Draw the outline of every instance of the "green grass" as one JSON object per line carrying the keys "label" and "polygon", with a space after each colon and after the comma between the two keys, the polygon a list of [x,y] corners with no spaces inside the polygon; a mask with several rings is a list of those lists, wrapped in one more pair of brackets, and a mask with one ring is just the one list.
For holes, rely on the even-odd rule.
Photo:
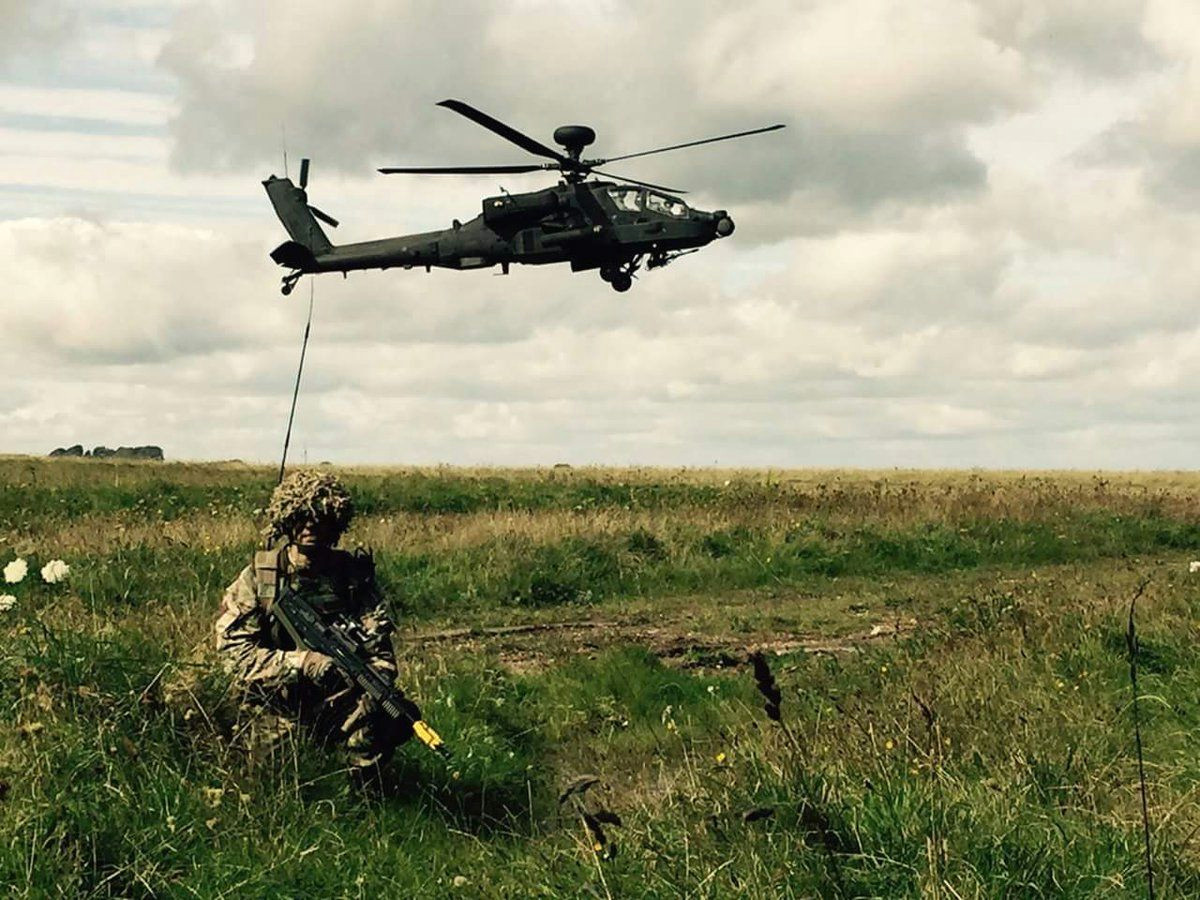
{"label": "green grass", "polygon": [[[1198,541],[1192,476],[949,473],[360,470],[346,473],[362,513],[349,539],[372,544],[404,633],[480,623],[645,622],[647,639],[628,645],[595,631],[535,634],[524,642],[401,642],[402,682],[456,751],[450,765],[411,745],[394,761],[383,797],[356,793],[335,758],[296,740],[272,766],[250,762],[230,739],[241,716],[208,648],[220,591],[248,561],[271,473],[247,467],[0,459],[0,566],[19,554],[31,564],[13,610],[0,614],[0,883],[23,897],[530,896],[765,897],[1134,897],[1146,895],[1124,629],[1128,601],[1144,574],[1152,577],[1139,608],[1141,701],[1159,896],[1200,895],[1200,586],[1186,570]],[[747,667],[717,667],[775,633],[835,637],[913,619],[897,636],[844,645],[840,652],[767,654],[782,694],[782,724],[768,720]],[[583,773],[601,779],[581,800],[559,803],[562,786]],[[67,584],[43,585],[36,572],[52,557],[71,563]],[[669,666],[654,650],[671,641],[696,649],[671,658],[695,667]]]}

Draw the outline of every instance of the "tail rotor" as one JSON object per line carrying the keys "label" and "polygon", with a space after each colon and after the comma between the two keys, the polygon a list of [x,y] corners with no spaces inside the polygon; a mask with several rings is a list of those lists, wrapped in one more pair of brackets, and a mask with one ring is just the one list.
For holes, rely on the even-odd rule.
{"label": "tail rotor", "polygon": [[336,229],[339,221],[308,202],[307,188],[311,161],[305,157],[301,162],[298,184],[293,184],[289,178],[268,177],[263,183],[277,214],[291,239],[273,250],[270,257],[280,265],[293,270],[283,278],[282,294],[290,294],[303,274],[320,271],[319,257],[332,251],[334,246],[323,231],[321,223]]}
{"label": "tail rotor", "polygon": [[310,165],[310,159],[302,158],[299,176],[299,189],[303,196],[303,201],[313,216],[331,227],[336,228],[340,224],[337,220],[307,202],[307,195],[306,190]]}

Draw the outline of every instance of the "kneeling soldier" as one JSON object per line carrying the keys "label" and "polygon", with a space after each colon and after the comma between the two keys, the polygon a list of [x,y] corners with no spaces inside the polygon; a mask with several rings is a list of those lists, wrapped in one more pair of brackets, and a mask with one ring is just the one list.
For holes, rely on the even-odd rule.
{"label": "kneeling soldier", "polygon": [[276,601],[288,591],[300,595],[321,618],[342,618],[362,627],[365,661],[391,685],[397,672],[390,636],[392,627],[383,598],[376,587],[372,556],[361,550],[351,554],[335,547],[354,514],[351,499],[345,487],[332,474],[302,471],[287,477],[272,494],[264,536],[268,547],[283,539],[282,546],[256,553],[252,565],[246,567],[225,592],[216,624],[216,644],[226,671],[236,680],[245,707],[251,712],[249,742],[256,755],[273,751],[281,738],[298,725],[326,746],[342,748],[349,763],[361,774],[390,758],[396,746],[412,736],[412,723],[386,715],[365,693],[341,674],[330,656],[305,647],[292,625],[273,612]]}

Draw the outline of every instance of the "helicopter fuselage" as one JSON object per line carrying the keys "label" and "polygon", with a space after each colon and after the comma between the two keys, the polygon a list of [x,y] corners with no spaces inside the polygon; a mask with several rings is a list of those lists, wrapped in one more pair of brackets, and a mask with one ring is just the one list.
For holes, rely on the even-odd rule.
{"label": "helicopter fuselage", "polygon": [[690,208],[680,199],[663,192],[604,181],[563,181],[549,189],[519,194],[504,194],[483,199],[481,214],[466,222],[456,222],[448,229],[333,246],[312,216],[305,192],[289,180],[272,176],[263,183],[279,216],[292,238],[270,254],[277,263],[293,271],[283,279],[286,294],[302,274],[413,267],[471,269],[501,266],[506,274],[511,264],[539,265],[566,262],[576,271],[595,269],[618,291],[628,290],[633,274],[644,261],[647,269],[665,265],[678,255],[695,250],[733,232],[733,221],[725,211],[707,212]]}

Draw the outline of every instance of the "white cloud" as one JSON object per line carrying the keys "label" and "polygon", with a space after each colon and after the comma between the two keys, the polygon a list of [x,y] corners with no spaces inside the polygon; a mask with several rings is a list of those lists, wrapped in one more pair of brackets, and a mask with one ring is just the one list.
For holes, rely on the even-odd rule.
{"label": "white cloud", "polygon": [[115,123],[149,126],[162,126],[175,108],[169,97],[139,92],[60,87],[51,88],[38,86],[11,84],[0,84],[0,114],[8,115],[69,117]]}
{"label": "white cloud", "polygon": [[1200,46],[1195,39],[1200,22],[1200,10],[1189,0],[1148,0],[1141,35],[1155,51],[1159,66],[1158,76],[1149,84],[1148,98],[1135,113],[1115,125],[1089,148],[1082,160],[1091,164],[1125,167],[1136,172],[1149,195],[1158,202],[1183,209],[1193,209],[1200,196],[1200,101]]}
{"label": "white cloud", "polygon": [[766,0],[749,5],[692,4],[686,16],[669,7],[627,3],[539,6],[536,16],[486,4],[382,3],[361,8],[350,18],[324,3],[269,4],[251,21],[223,15],[220,3],[199,4],[179,19],[161,59],[181,84],[181,113],[173,120],[174,160],[183,170],[246,168],[277,159],[282,130],[290,143],[331,169],[365,173],[378,164],[520,162],[523,151],[433,104],[448,96],[460,97],[545,142],[559,122],[585,120],[597,128],[596,154],[610,156],[782,121],[789,130],[722,145],[629,161],[617,173],[696,190],[703,201],[724,205],[813,193],[834,212],[855,217],[889,199],[927,203],[983,187],[983,169],[965,145],[965,128],[1031,102],[1033,86],[1020,54],[989,39],[974,5],[962,0],[916,5],[890,0],[801,5]]}
{"label": "white cloud", "polygon": [[784,0],[759,0],[730,11],[702,30],[692,56],[704,99],[735,106],[750,96],[759,110],[779,102],[802,119],[815,116],[844,131],[913,132],[989,118],[996,110],[1019,107],[1029,100],[1029,86],[1019,53],[1001,47],[981,33],[978,12],[967,0],[938,0],[921,4],[901,3],[890,0],[861,0],[799,7]]}
{"label": "white cloud", "polygon": [[101,224],[74,219],[30,220],[0,223],[0,253],[22,262],[10,275],[5,288],[9,299],[0,310],[0,329],[17,338],[29,355],[69,362],[114,362],[130,364],[240,347],[259,341],[276,342],[272,331],[282,323],[278,307],[249,304],[256,269],[261,277],[270,271],[261,256],[261,244],[236,242],[208,230],[166,225]]}
{"label": "white cloud", "polygon": [[4,0],[0,5],[0,65],[8,62],[11,57],[45,50],[66,39],[73,31],[74,16],[68,5],[54,0]]}
{"label": "white cloud", "polygon": [[985,31],[1002,45],[1018,48],[1035,63],[1056,68],[1070,69],[1088,78],[1119,78],[1156,64],[1158,60],[1153,48],[1139,33],[1148,5],[1146,0],[982,0],[977,5],[985,24]]}

